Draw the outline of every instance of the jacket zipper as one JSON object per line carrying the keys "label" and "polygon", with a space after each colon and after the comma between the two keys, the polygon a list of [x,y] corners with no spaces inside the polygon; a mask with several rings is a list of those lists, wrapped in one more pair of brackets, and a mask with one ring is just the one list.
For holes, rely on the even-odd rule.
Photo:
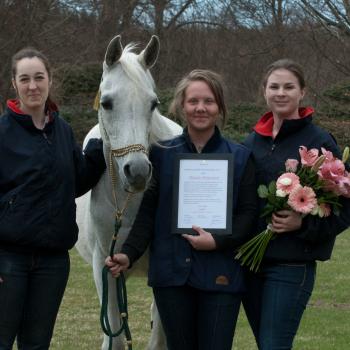
{"label": "jacket zipper", "polygon": [[42,132],[43,136],[47,142],[47,143],[51,145],[51,142],[48,137],[46,133],[44,131]]}
{"label": "jacket zipper", "polygon": [[270,150],[270,156],[272,154],[276,147],[276,145],[277,144],[273,143]]}

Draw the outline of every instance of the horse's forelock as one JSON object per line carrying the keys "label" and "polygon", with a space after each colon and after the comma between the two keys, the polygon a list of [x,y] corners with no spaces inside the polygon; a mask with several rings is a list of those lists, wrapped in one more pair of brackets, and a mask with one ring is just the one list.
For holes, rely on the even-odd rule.
{"label": "horse's forelock", "polygon": [[[124,49],[119,61],[122,65],[123,69],[130,79],[136,83],[139,87],[146,91],[153,90],[155,89],[155,84],[153,79],[149,71],[146,71],[142,65],[138,60],[138,55],[133,52],[137,46],[136,44],[128,44]],[[145,79],[145,75],[146,75],[148,79]]]}

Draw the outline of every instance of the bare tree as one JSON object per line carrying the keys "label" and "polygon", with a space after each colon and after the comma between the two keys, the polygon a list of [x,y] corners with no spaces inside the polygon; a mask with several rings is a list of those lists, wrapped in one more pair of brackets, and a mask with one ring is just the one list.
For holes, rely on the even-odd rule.
{"label": "bare tree", "polygon": [[300,0],[301,5],[304,10],[315,20],[324,26],[324,28],[334,35],[339,38],[343,35],[350,36],[350,0],[334,1],[327,0],[321,1],[312,1]]}
{"label": "bare tree", "polygon": [[[299,4],[309,16],[309,27],[311,28],[313,45],[319,56],[321,56],[329,62],[339,72],[348,76],[350,75],[350,61],[349,57],[350,53],[350,1],[346,0],[332,1],[328,0],[320,1],[312,1],[300,0]],[[325,46],[328,47],[331,42],[331,49],[326,51]],[[335,46],[337,51],[336,56],[334,51]]]}
{"label": "bare tree", "polygon": [[140,5],[141,1],[137,0],[117,0],[113,1],[107,0],[92,0],[92,6],[97,17],[96,38],[99,43],[102,39],[103,47],[105,46],[105,41],[118,34],[122,34],[127,39],[132,38],[135,9]]}
{"label": "bare tree", "polygon": [[40,2],[32,0],[25,1],[15,0],[5,1],[0,3],[0,31],[2,34],[0,37],[0,60],[2,63],[0,69],[0,95],[2,95],[4,100],[9,96],[11,84],[10,83],[10,58],[14,52],[25,46],[39,46],[47,32],[51,30],[46,24],[53,8],[57,6],[58,1],[54,0],[44,0]]}

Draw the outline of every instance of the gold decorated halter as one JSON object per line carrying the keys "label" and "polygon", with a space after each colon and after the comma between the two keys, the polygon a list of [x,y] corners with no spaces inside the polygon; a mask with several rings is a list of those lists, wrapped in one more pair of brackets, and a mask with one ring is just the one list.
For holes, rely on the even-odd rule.
{"label": "gold decorated halter", "polygon": [[141,152],[147,155],[148,155],[148,153],[145,147],[141,144],[132,144],[125,147],[117,149],[113,149],[111,150],[111,154],[115,157],[121,157],[133,152]]}
{"label": "gold decorated halter", "polygon": [[[130,153],[139,152],[143,153],[148,155],[147,149],[141,144],[133,144],[117,149],[110,149],[109,154],[109,174],[111,179],[113,196],[115,203],[116,211],[115,215],[119,220],[121,218],[125,210],[132,195],[132,193],[128,193],[125,203],[121,209],[118,208],[117,199],[115,190],[117,182],[117,178],[113,164],[113,157],[122,157]],[[99,109],[101,93],[99,88],[94,101],[93,109],[97,111]],[[103,131],[106,137],[108,135],[105,128],[102,119],[100,119]]]}
{"label": "gold decorated halter", "polygon": [[121,209],[118,208],[117,199],[115,190],[117,182],[117,178],[115,170],[113,166],[113,157],[122,157],[130,153],[139,152],[149,155],[146,149],[142,144],[132,144],[125,147],[117,149],[111,149],[109,153],[109,174],[111,179],[112,187],[112,191],[115,203],[116,211],[115,216],[120,219],[124,212],[132,195],[133,194],[129,192],[127,195],[126,201]]}

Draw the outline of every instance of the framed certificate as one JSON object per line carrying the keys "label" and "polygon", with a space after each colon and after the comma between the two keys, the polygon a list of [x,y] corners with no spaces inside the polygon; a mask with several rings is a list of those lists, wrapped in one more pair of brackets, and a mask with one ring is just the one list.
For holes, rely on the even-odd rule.
{"label": "framed certificate", "polygon": [[232,224],[233,167],[233,155],[229,153],[227,154],[176,154],[174,161],[174,171],[173,203],[172,232],[179,234],[186,233],[193,234],[192,225],[197,225],[212,233],[221,234],[231,234]]}

